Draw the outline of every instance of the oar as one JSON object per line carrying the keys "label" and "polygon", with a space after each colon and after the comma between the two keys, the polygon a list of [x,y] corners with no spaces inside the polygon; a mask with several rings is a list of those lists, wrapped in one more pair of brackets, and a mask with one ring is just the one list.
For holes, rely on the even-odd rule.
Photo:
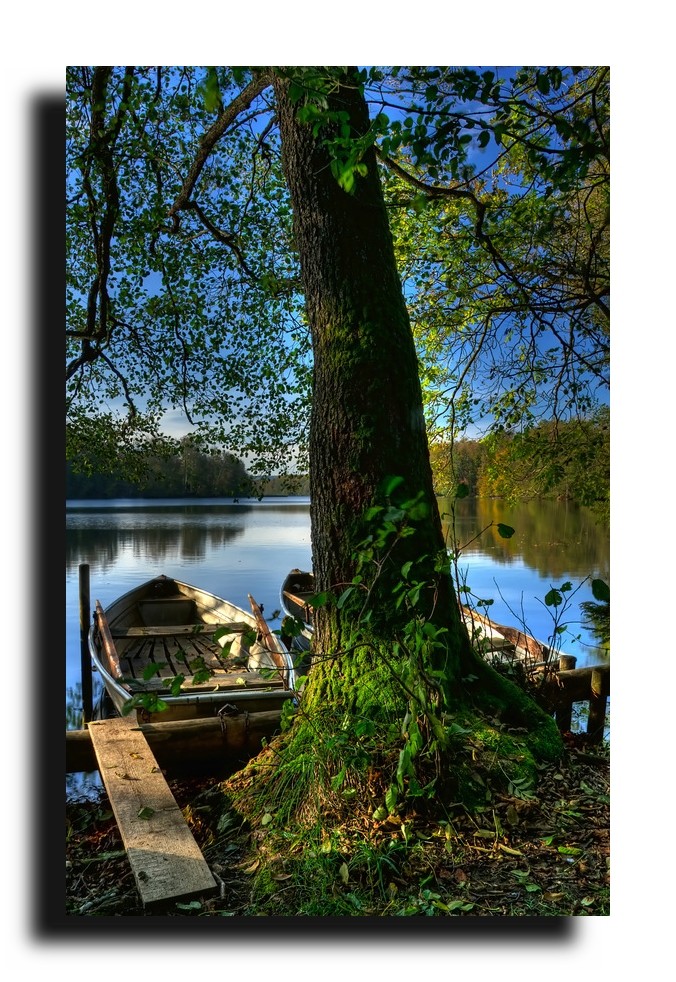
{"label": "oar", "polygon": [[256,621],[259,634],[259,639],[264,646],[270,653],[282,677],[284,688],[289,688],[288,668],[281,654],[276,647],[273,635],[263,616],[261,608],[250,593],[248,597],[251,606],[252,612]]}

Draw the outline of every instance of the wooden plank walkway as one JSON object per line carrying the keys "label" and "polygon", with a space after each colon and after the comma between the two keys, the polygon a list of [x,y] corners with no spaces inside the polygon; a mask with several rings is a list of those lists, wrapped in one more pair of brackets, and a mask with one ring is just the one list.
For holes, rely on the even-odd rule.
{"label": "wooden plank walkway", "polygon": [[213,894],[219,888],[171,792],[133,712],[127,717],[91,722],[88,727],[100,771],[123,841],[143,905],[148,906],[185,898]]}

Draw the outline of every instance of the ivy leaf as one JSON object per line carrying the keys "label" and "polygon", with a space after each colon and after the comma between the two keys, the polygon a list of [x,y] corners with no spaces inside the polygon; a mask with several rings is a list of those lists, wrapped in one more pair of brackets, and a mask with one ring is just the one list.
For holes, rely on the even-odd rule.
{"label": "ivy leaf", "polygon": [[319,608],[326,605],[332,597],[329,591],[324,591],[314,595],[307,600],[308,604],[313,608]]}
{"label": "ivy leaf", "polygon": [[146,666],[143,672],[143,677],[144,681],[148,681],[155,675],[159,674],[162,668],[166,667],[166,662],[159,663],[152,663]]}
{"label": "ivy leaf", "polygon": [[336,605],[338,609],[342,609],[342,608],[354,589],[354,587],[348,587],[340,596]]}
{"label": "ivy leaf", "polygon": [[384,496],[388,496],[392,494],[392,492],[404,482],[404,478],[400,476],[389,476],[384,479],[382,486],[382,492]]}

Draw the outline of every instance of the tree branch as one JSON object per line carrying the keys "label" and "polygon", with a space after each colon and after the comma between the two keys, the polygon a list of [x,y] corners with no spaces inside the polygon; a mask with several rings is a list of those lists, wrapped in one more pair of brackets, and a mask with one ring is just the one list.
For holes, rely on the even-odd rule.
{"label": "tree branch", "polygon": [[255,98],[271,84],[271,78],[264,73],[254,77],[247,87],[225,108],[216,121],[204,135],[200,141],[199,149],[177,198],[167,213],[174,223],[174,231],[178,228],[178,212],[190,207],[191,196],[204,166],[214,147],[243,110],[247,109]]}

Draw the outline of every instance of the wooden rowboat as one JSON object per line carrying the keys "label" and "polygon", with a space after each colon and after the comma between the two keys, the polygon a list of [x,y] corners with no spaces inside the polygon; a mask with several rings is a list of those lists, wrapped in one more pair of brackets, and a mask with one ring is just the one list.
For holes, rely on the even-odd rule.
{"label": "wooden rowboat", "polygon": [[105,608],[97,601],[88,640],[90,655],[116,711],[123,714],[132,704],[143,722],[165,722],[227,715],[246,711],[252,713],[279,710],[285,701],[295,696],[295,680],[292,659],[279,637],[270,631],[255,600],[249,594],[250,613],[206,591],[162,574],[136,587]]}
{"label": "wooden rowboat", "polygon": [[[551,651],[546,645],[519,629],[499,624],[476,611],[461,605],[461,612],[471,639],[488,659],[517,660],[532,668],[548,663]],[[283,581],[280,594],[280,601],[284,614],[302,622],[303,629],[300,639],[307,648],[312,635],[312,608],[309,601],[316,592],[313,573],[293,568]]]}
{"label": "wooden rowboat", "polygon": [[[309,649],[313,630],[312,623],[312,608],[309,601],[316,592],[313,573],[293,568],[285,578],[280,589],[280,604],[285,617],[301,623],[303,626],[300,634],[294,632],[292,643],[295,650],[303,651]],[[282,626],[282,633],[284,636],[285,626],[283,621]]]}

